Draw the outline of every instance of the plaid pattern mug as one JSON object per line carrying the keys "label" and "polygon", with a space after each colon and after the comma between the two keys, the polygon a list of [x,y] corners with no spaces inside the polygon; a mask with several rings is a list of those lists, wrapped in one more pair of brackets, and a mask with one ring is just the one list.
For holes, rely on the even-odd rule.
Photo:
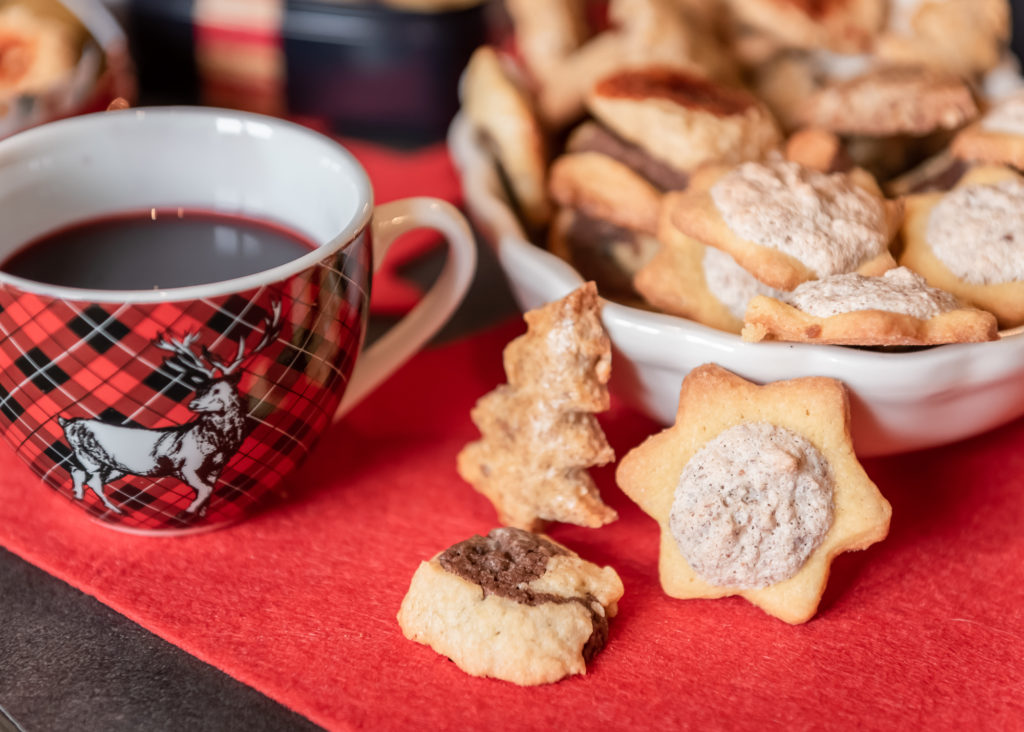
{"label": "plaid pattern mug", "polygon": [[[112,290],[57,286],[0,272],[0,428],[6,441],[47,485],[105,525],[139,533],[188,533],[233,523],[259,504],[310,451],[327,426],[406,360],[447,320],[466,292],[475,267],[475,245],[467,224],[455,208],[437,199],[413,198],[374,207],[371,184],[358,162],[339,144],[306,128],[260,115],[204,108],[159,108],[106,112],[50,123],[0,142],[0,261],[7,261],[22,245],[73,224],[132,211],[182,208],[219,212],[285,227],[314,243],[316,248],[274,268],[228,280],[166,289]],[[449,243],[445,268],[421,302],[361,355],[373,269],[397,235],[421,226],[439,230]]]}

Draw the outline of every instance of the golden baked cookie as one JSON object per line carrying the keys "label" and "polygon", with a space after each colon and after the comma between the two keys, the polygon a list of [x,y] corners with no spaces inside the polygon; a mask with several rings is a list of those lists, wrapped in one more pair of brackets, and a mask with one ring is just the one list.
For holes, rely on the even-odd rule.
{"label": "golden baked cookie", "polygon": [[914,193],[921,193],[935,191],[946,191],[953,187],[972,166],[964,161],[956,158],[948,147],[947,147],[885,183],[886,194],[894,198],[904,196]]}
{"label": "golden baked cookie", "polygon": [[776,157],[763,162],[748,162],[733,168],[714,166],[702,169],[694,178],[689,189],[665,203],[671,225],[704,244],[722,249],[765,285],[782,290],[791,290],[803,281],[845,272],[878,275],[896,265],[888,246],[901,221],[902,204],[884,199],[872,177],[859,170],[827,174]]}
{"label": "golden baked cookie", "polygon": [[625,140],[594,120],[588,120],[574,129],[569,136],[566,143],[566,153],[596,152],[614,158],[640,175],[662,191],[684,190],[689,182],[688,172],[677,170],[663,161],[656,159],[640,146]]}
{"label": "golden baked cookie", "polygon": [[977,121],[959,132],[950,144],[950,149],[957,158],[968,161],[1010,165],[1019,169],[1024,169],[1024,92],[1018,92],[999,101],[994,105]]}
{"label": "golden baked cookie", "polygon": [[[737,20],[730,12],[723,12],[722,32],[725,38],[730,52],[745,71],[755,71],[790,50],[785,43],[776,36]],[[723,5],[727,4],[728,0],[724,0]]]}
{"label": "golden baked cookie", "polygon": [[956,130],[978,115],[978,108],[968,85],[958,75],[919,67],[890,67],[877,68],[852,78],[831,83],[804,99],[795,118],[803,125],[821,128],[845,135],[866,135],[876,137],[899,135],[925,135],[938,130]]}
{"label": "golden baked cookie", "polygon": [[757,0],[729,0],[728,5],[738,20],[776,37],[787,46],[808,49],[822,48],[845,53],[862,53],[870,50],[885,22],[887,5],[885,0]]}
{"label": "golden baked cookie", "polygon": [[668,219],[673,197],[679,193],[668,193],[660,220],[658,234],[659,247],[649,262],[638,270],[633,279],[634,288],[651,305],[664,312],[684,317],[707,326],[728,332],[739,333],[743,323],[742,317],[750,298],[756,294],[774,292],[740,267],[727,253],[713,247],[707,247],[678,230]]}
{"label": "golden baked cookie", "polygon": [[606,155],[596,152],[564,154],[555,159],[549,172],[549,187],[552,198],[561,206],[580,210],[589,216],[607,221],[617,226],[651,234],[656,233],[662,193],[649,182],[624,164]]}
{"label": "golden baked cookie", "polygon": [[633,284],[634,275],[658,252],[660,244],[654,237],[638,231],[621,227],[607,221],[589,216],[581,211],[565,208],[558,211],[551,223],[547,241],[549,251],[570,263],[584,279],[594,281],[598,289],[604,296],[628,304],[641,304]]}
{"label": "golden baked cookie", "polygon": [[427,645],[471,675],[496,678],[525,686],[552,683],[570,675],[587,673],[587,664],[604,648],[609,636],[609,623],[625,590],[614,568],[596,566],[549,538],[513,528],[499,528],[456,544],[427,561],[422,562],[414,574],[397,616],[403,634],[410,640]]}
{"label": "golden baked cookie", "polygon": [[622,70],[656,65],[685,70],[698,75],[733,82],[738,79],[738,72],[731,58],[718,43],[714,34],[703,31],[700,25],[692,22],[674,0],[612,0],[608,11],[614,25],[590,39],[566,58],[541,82],[537,103],[542,118],[550,128],[560,129],[580,119],[585,113],[585,100],[596,83],[605,76]]}
{"label": "golden baked cookie", "polygon": [[805,128],[794,133],[786,140],[784,154],[787,159],[806,167],[826,173],[843,172],[849,171],[853,167],[853,163],[840,138],[833,132],[815,128]]}
{"label": "golden baked cookie", "polygon": [[512,23],[517,50],[529,72],[537,79],[544,79],[554,72],[560,63],[583,43],[589,35],[583,0],[506,0],[504,4]]}
{"label": "golden baked cookie", "polygon": [[922,275],[930,285],[952,293],[965,303],[994,313],[1000,328],[1012,328],[1024,323],[1024,178],[1010,169],[996,166],[980,166],[970,170],[949,192],[912,195],[906,198],[906,216],[902,231],[902,250],[899,262]]}
{"label": "golden baked cookie", "polygon": [[593,413],[609,409],[608,382],[611,370],[611,345],[600,321],[600,304],[594,284],[590,281],[562,299],[526,313],[527,333],[509,343],[504,352],[504,366],[508,381],[480,399],[470,415],[481,433],[481,439],[467,445],[456,458],[459,475],[493,503],[503,524],[529,530],[537,530],[548,521],[559,521],[597,528],[618,518],[616,512],[603,503],[587,467],[609,463],[615,455]]}
{"label": "golden baked cookie", "polygon": [[716,26],[721,17],[721,11],[715,12],[716,0],[608,0],[608,20],[629,38],[634,48],[673,48],[685,45],[686,56],[702,74],[721,83],[740,84],[740,74],[735,60],[719,37]]}
{"label": "golden baked cookie", "polygon": [[664,67],[652,67],[622,71],[602,79],[594,88],[587,101],[588,108],[601,122],[621,137],[643,148],[653,157],[680,171],[689,172],[706,163],[732,163],[761,158],[781,143],[781,135],[775,122],[765,106],[747,92],[722,86],[698,75]]}
{"label": "golden baked cookie", "polygon": [[747,341],[780,341],[863,346],[922,346],[952,343],[992,341],[998,338],[996,318],[989,312],[963,306],[952,294],[928,286],[921,276],[904,267],[897,267],[878,277],[867,277],[856,274],[842,274],[801,284],[793,291],[780,298],[758,296],[749,301],[741,336]]}
{"label": "golden baked cookie", "polygon": [[506,70],[497,52],[489,46],[482,46],[474,52],[464,73],[462,88],[462,107],[473,126],[478,130],[492,150],[509,183],[513,197],[529,228],[538,228],[546,224],[553,211],[547,195],[546,177],[547,149],[544,133],[535,115],[530,97],[523,91]]}
{"label": "golden baked cookie", "polygon": [[890,14],[885,30],[879,35],[874,48],[875,55],[883,61],[903,65],[919,65],[944,70],[969,78],[982,74],[999,64],[1006,50],[1011,31],[1010,3],[1006,0],[894,0],[890,4]]}
{"label": "golden baked cookie", "polygon": [[58,18],[39,14],[22,4],[8,4],[0,9],[0,104],[21,94],[38,94],[48,91],[69,78],[77,62],[78,52],[77,32],[70,24]]}
{"label": "golden baked cookie", "polygon": [[711,363],[692,370],[683,381],[675,424],[634,447],[620,462],[615,476],[621,489],[658,523],[661,534],[659,568],[662,589],[671,597],[687,599],[739,595],[788,624],[804,623],[815,614],[834,558],[842,552],[866,548],[886,536],[892,509],[859,464],[851,444],[848,392],[838,380],[812,376],[758,386]]}
{"label": "golden baked cookie", "polygon": [[784,130],[795,130],[804,124],[801,115],[805,100],[820,89],[823,82],[819,70],[815,68],[808,54],[797,52],[781,52],[755,65],[752,70],[752,88],[757,97],[766,105]]}

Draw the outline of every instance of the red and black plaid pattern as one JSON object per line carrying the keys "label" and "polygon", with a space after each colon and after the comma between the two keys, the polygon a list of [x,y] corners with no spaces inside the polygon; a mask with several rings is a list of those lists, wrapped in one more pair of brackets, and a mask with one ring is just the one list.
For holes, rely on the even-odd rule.
{"label": "red and black plaid pattern", "polygon": [[[284,281],[222,297],[151,304],[93,303],[61,300],[0,285],[0,423],[7,441],[49,487],[73,500],[98,520],[133,530],[195,529],[236,520],[304,459],[334,413],[362,342],[368,309],[370,256],[369,236],[364,232],[340,253]],[[240,338],[251,350],[263,335],[276,303],[281,303],[280,332],[275,340],[240,364],[237,387],[246,407],[246,435],[240,447],[228,457],[204,512],[186,512],[197,493],[176,476],[150,477],[128,474],[103,486],[103,493],[122,513],[109,510],[89,487],[75,500],[71,470],[80,466],[57,417],[98,420],[104,423],[155,429],[187,424],[198,417],[188,406],[197,397],[197,381],[174,365],[172,354],[156,345],[161,339],[182,341],[188,333],[196,334],[193,350],[226,365],[238,355]]]}

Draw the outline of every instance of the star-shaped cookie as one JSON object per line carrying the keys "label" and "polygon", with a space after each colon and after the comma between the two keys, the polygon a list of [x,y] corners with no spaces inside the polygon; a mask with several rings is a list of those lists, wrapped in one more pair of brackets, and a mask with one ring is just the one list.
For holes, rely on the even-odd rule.
{"label": "star-shaped cookie", "polygon": [[[910,195],[905,198],[906,216],[902,231],[903,248],[898,262],[922,275],[929,285],[951,292],[966,304],[994,313],[1000,328],[1007,329],[1024,324],[1024,279],[1006,264],[1019,263],[1020,202],[1024,197],[1024,177],[1010,168],[998,165],[979,165],[968,171],[950,191]],[[954,267],[938,255],[936,243],[931,237],[936,234],[954,238],[944,244],[948,256],[953,243],[960,253],[959,264]],[[995,268],[999,277],[990,279],[974,268],[986,265]],[[996,198],[994,203],[984,201],[988,195],[1005,197],[1009,203]],[[996,265],[1002,256],[1010,259],[1001,266]]]}
{"label": "star-shaped cookie", "polygon": [[[897,265],[887,248],[902,221],[902,202],[885,199],[873,176],[858,167],[843,173],[827,174],[773,155],[761,163],[751,161],[738,166],[707,166],[694,174],[687,190],[663,201],[669,222],[683,233],[708,246],[721,249],[766,286],[790,291],[802,282],[835,273],[853,271],[870,276],[879,275]],[[716,190],[726,197],[735,220],[732,225],[717,202]],[[839,230],[855,232],[841,244],[833,234]],[[734,223],[744,229],[735,232]]]}
{"label": "star-shaped cookie", "polygon": [[[660,525],[661,535],[659,570],[663,591],[675,598],[712,598],[739,595],[791,625],[804,622],[815,614],[834,557],[842,552],[863,549],[887,536],[891,507],[861,467],[852,447],[848,396],[845,387],[833,378],[805,377],[758,386],[712,363],[692,370],[683,381],[675,424],[631,450],[620,462],[615,476],[621,489]],[[801,488],[789,504],[782,503],[766,513],[755,502],[780,492],[783,481],[769,481],[760,487],[744,484],[744,467],[759,460],[784,472],[814,464],[828,477],[829,490],[813,497]],[[737,431],[748,430],[744,447],[752,447],[753,455],[727,445],[724,455],[739,468],[724,478],[709,478],[717,495],[699,497],[697,512],[684,510],[687,475],[711,475],[716,466],[706,456],[718,441]],[[788,552],[770,572],[787,576],[769,581],[749,577],[735,584],[722,583],[720,569],[732,570],[740,558],[777,552],[780,546]],[[755,538],[764,525],[798,529],[789,533],[760,535],[760,545],[744,547],[740,537]],[[708,508],[726,523],[692,523],[694,514]],[[749,435],[767,432],[788,438],[789,442],[760,442]],[[800,536],[802,530],[817,520],[820,530],[817,537]],[[739,487],[742,501],[730,505],[728,494]],[[703,567],[703,574],[692,568],[680,546],[685,546],[695,565]],[[706,549],[722,546],[731,550],[709,557]],[[680,537],[679,526],[691,519],[690,534]],[[694,548],[693,536],[705,536],[705,545]],[[807,452],[794,451],[792,444],[806,445]],[[766,522],[756,520],[760,510]]]}

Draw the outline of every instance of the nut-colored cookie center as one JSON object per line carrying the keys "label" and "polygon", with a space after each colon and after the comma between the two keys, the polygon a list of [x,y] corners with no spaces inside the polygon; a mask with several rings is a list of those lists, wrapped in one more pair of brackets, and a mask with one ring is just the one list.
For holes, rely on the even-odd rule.
{"label": "nut-colored cookie center", "polygon": [[796,258],[820,277],[856,270],[864,262],[881,254],[887,246],[885,211],[882,200],[853,184],[843,173],[822,173],[779,158],[763,162],[747,162],[727,173],[711,188],[711,196],[728,227],[739,237],[759,245],[772,248]]}
{"label": "nut-colored cookie center", "polygon": [[806,438],[788,429],[767,423],[742,423],[719,434],[698,451],[685,466],[677,486],[670,515],[670,531],[683,557],[698,576],[712,585],[749,589],[766,587],[788,579],[797,573],[813,550],[819,545],[832,526],[834,479],[826,458]]}
{"label": "nut-colored cookie center", "polygon": [[743,320],[749,299],[759,294],[779,298],[783,293],[760,282],[735,261],[729,254],[713,247],[706,247],[702,260],[704,278],[708,289],[729,311],[737,320]]}
{"label": "nut-colored cookie center", "polygon": [[925,234],[927,242],[936,256],[956,276],[967,283],[985,285],[1024,280],[1024,183],[1017,180],[1008,180],[996,184],[967,186],[950,192],[933,208],[928,220]]}
{"label": "nut-colored cookie center", "polygon": [[826,278],[803,283],[786,295],[782,299],[798,309],[813,316],[824,318],[847,312],[872,309],[904,314],[925,320],[958,308],[959,304],[956,298],[950,293],[928,286],[924,279],[905,266],[886,271],[881,277],[866,277],[855,273],[836,275]]}

